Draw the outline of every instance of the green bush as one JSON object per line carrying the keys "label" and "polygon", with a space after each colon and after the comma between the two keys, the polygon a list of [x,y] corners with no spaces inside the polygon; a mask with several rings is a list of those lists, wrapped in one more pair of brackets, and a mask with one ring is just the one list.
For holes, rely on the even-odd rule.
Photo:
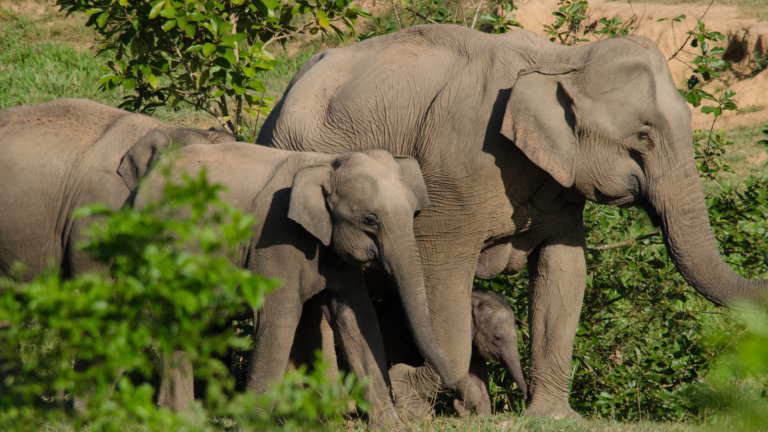
{"label": "green bush", "polygon": [[250,141],[255,140],[259,118],[269,113],[275,98],[265,97],[266,89],[263,81],[258,77],[258,72],[272,70],[277,62],[266,48],[273,43],[284,43],[299,34],[331,31],[345,39],[341,26],[353,34],[357,16],[370,16],[367,11],[353,5],[350,0],[295,1],[259,0],[252,2],[241,0],[118,0],[58,0],[57,4],[69,13],[84,12],[90,17],[86,25],[95,29],[99,35],[101,52],[114,52],[114,60],[101,67],[104,74],[98,81],[103,90],[110,91],[121,88],[126,92],[121,108],[150,113],[160,106],[174,107],[183,102],[216,118],[223,128]]}
{"label": "green bush", "polygon": [[[88,230],[80,248],[106,267],[105,272],[84,274],[66,280],[51,271],[30,284],[3,280],[0,288],[0,377],[0,430],[30,430],[46,423],[65,424],[77,429],[122,431],[132,423],[153,431],[201,429],[212,419],[226,418],[248,429],[286,429],[297,430],[322,428],[324,419],[337,419],[347,400],[338,396],[346,392],[360,403],[361,390],[350,374],[340,382],[329,380],[324,373],[328,366],[318,362],[313,373],[306,375],[303,370],[290,374],[266,396],[234,392],[235,380],[224,364],[216,358],[235,348],[246,349],[248,341],[229,332],[211,332],[228,324],[228,317],[245,308],[259,308],[266,294],[280,284],[237,267],[228,258],[234,249],[250,238],[255,220],[216,198],[222,187],[208,184],[203,171],[196,179],[185,177],[180,184],[167,183],[163,200],[139,210],[125,208],[117,212],[95,204],[76,211],[77,217],[91,217],[100,220]],[[206,399],[189,413],[177,414],[158,408],[153,400],[154,389],[150,384],[158,357],[182,348],[194,366],[195,377],[207,381]],[[74,397],[83,398],[84,408],[76,413],[71,407]]]}

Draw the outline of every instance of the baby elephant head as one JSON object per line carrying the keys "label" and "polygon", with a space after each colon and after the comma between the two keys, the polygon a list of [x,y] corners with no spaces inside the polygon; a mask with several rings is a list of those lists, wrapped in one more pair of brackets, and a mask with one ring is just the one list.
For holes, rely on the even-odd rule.
{"label": "baby elephant head", "polygon": [[518,336],[515,316],[507,299],[498,293],[490,292],[472,292],[473,341],[473,348],[479,355],[487,360],[502,363],[511,374],[515,382],[523,393],[523,398],[527,400],[528,394],[527,384],[524,379],[518,351]]}
{"label": "baby elephant head", "polygon": [[452,387],[456,382],[452,366],[433,334],[428,310],[420,257],[413,229],[413,220],[416,213],[428,205],[427,189],[417,161],[410,157],[395,157],[383,150],[339,154],[330,164],[304,168],[295,174],[290,200],[288,217],[301,225],[347,264],[360,268],[375,267],[385,271],[398,292],[414,337],[421,353],[437,370],[445,386]]}

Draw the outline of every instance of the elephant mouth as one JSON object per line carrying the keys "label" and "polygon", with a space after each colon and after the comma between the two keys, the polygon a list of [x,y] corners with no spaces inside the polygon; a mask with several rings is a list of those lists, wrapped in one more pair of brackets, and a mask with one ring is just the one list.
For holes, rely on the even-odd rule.
{"label": "elephant mouth", "polygon": [[619,197],[616,197],[605,195],[598,191],[596,191],[596,201],[600,204],[608,205],[623,208],[630,208],[634,206],[642,204],[642,201],[638,197],[631,194],[624,195]]}

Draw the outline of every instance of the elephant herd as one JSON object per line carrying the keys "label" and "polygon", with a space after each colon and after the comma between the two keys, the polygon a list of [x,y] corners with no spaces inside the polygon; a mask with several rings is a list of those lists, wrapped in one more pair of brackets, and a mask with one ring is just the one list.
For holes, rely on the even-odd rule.
{"label": "elephant herd", "polygon": [[[307,361],[306,354],[320,348],[326,358],[335,359],[334,336],[357,374],[371,379],[364,396],[371,401],[370,427],[399,428],[403,420],[427,417],[436,392],[455,388],[457,412],[491,414],[486,359],[504,364],[527,400],[526,414],[554,417],[578,417],[568,401],[572,349],[586,281],[583,209],[586,201],[617,206],[642,206],[663,234],[669,255],[686,281],[711,302],[727,306],[743,299],[765,304],[768,282],[742,279],[729,268],[716,248],[693,155],[690,111],[675,88],[666,60],[651,40],[629,35],[574,47],[557,46],[525,29],[494,36],[457,26],[433,25],[414,27],[315,55],[300,69],[263,126],[255,145],[237,142],[226,133],[176,128],[147,117],[84,100],[64,100],[0,110],[0,276],[9,276],[14,261],[26,263],[25,279],[33,279],[53,258],[65,277],[99,268],[74,246],[88,219],[71,219],[73,209],[99,201],[116,210],[126,204],[140,207],[158,197],[165,180],[149,168],[167,146],[179,145],[178,171],[193,173],[206,166],[210,181],[228,186],[223,199],[260,220],[248,247],[232,259],[246,269],[285,281],[251,317],[255,319],[248,388],[260,393],[292,363]],[[472,291],[472,279],[519,272],[526,263],[529,270],[530,380],[527,384],[520,365],[515,317],[505,297]],[[183,373],[162,381],[160,403],[182,410],[194,397]],[[397,300],[375,314],[371,294],[396,294]]]}

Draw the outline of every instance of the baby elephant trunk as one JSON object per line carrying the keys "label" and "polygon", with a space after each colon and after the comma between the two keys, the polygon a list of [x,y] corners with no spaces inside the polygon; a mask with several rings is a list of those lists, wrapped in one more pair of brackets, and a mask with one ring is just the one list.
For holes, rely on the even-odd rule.
{"label": "baby elephant trunk", "polygon": [[524,377],[517,347],[510,349],[511,353],[505,353],[503,360],[507,369],[511,374],[514,381],[523,393],[523,399],[527,401],[528,399],[528,388],[526,383]]}
{"label": "baby elephant trunk", "polygon": [[433,331],[424,283],[420,257],[412,229],[409,225],[405,230],[410,227],[410,236],[391,236],[399,239],[399,242],[389,243],[383,249],[383,264],[397,290],[411,331],[419,351],[423,358],[432,365],[441,378],[442,385],[447,388],[454,388],[457,382],[453,367],[447,355],[440,345]]}

